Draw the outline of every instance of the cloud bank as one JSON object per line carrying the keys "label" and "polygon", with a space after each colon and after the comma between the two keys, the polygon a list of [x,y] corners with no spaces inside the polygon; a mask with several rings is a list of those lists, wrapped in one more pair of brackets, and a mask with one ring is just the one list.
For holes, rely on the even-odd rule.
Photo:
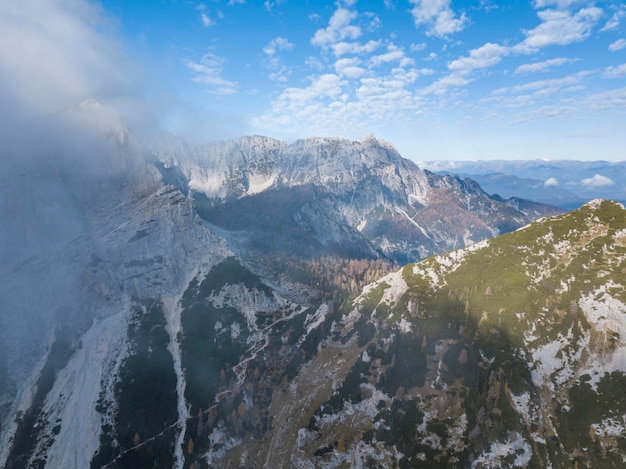
{"label": "cloud bank", "polygon": [[122,52],[115,38],[114,23],[98,6],[83,0],[22,0],[0,2],[0,101],[5,115],[7,109],[27,115],[36,115],[50,113],[95,96],[101,99],[122,99],[134,93],[134,78],[131,65]]}

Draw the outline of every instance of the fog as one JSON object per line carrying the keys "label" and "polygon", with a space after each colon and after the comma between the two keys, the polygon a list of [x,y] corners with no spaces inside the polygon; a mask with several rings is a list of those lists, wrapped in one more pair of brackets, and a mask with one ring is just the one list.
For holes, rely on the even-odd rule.
{"label": "fog", "polygon": [[[88,252],[90,228],[83,209],[94,201],[101,182],[141,166],[141,148],[112,107],[138,128],[150,126],[153,119],[150,107],[141,97],[139,68],[124,54],[116,33],[116,22],[97,5],[83,0],[25,0],[0,2],[0,185],[0,431],[11,400],[44,355],[55,329],[71,322],[78,329],[87,327],[91,319],[81,306],[80,273],[72,271],[72,257]],[[95,101],[84,101],[96,96],[105,106]]]}
{"label": "fog", "polygon": [[[5,260],[20,258],[20,248],[27,251],[44,240],[52,238],[57,230],[66,231],[66,222],[62,216],[65,208],[59,196],[59,181],[70,183],[85,176],[94,177],[109,175],[113,172],[127,170],[129,164],[136,164],[139,151],[136,142],[119,142],[138,154],[126,161],[110,161],[107,148],[101,148],[102,133],[117,129],[117,140],[124,139],[125,122],[105,107],[113,108],[130,121],[130,125],[141,129],[151,125],[153,117],[150,107],[140,96],[140,69],[124,54],[121,42],[116,34],[117,21],[106,14],[100,6],[85,0],[25,0],[0,2],[0,143],[0,177],[3,199],[0,217],[0,259]],[[82,105],[78,104],[96,97],[106,106]],[[39,228],[48,236],[42,238],[31,234]],[[94,118],[110,129],[93,127]],[[47,183],[52,194],[46,197],[44,188]],[[17,221],[18,217],[32,217],[27,221]]]}

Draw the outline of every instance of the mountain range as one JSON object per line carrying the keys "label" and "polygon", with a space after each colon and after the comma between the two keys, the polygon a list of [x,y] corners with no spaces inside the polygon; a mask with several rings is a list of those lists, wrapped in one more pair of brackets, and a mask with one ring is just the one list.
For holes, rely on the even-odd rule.
{"label": "mountain range", "polygon": [[479,183],[484,190],[490,194],[498,194],[505,198],[518,197],[557,206],[567,210],[574,209],[593,199],[602,198],[626,202],[626,162],[618,161],[528,160],[486,160],[482,161],[441,161],[421,162],[420,167],[442,174],[451,173],[471,178]]}
{"label": "mountain range", "polygon": [[557,467],[563,465],[618,467],[624,462],[624,373],[626,217],[623,205],[596,200],[573,212],[517,198],[490,197],[474,180],[425,171],[401,157],[392,145],[369,136],[357,142],[336,138],[313,138],[290,143],[257,136],[196,146],[170,135],[141,144],[119,115],[92,99],[52,117],[21,150],[3,157],[0,178],[0,465],[7,467],[158,467],[194,468],[219,467]]}
{"label": "mountain range", "polygon": [[[154,153],[168,171],[178,174],[184,184],[181,189],[190,191],[199,214],[206,220],[225,229],[252,233],[253,239],[248,243],[263,251],[317,255],[325,253],[355,257],[383,257],[402,263],[414,261],[430,255],[461,247],[518,228],[539,217],[559,213],[554,207],[515,198],[490,197],[472,180],[422,171],[416,164],[402,157],[392,145],[369,135],[358,141],[336,138],[310,138],[289,144],[270,138],[258,136],[195,146],[173,138],[163,139],[153,146]],[[275,230],[277,224],[283,229]]]}

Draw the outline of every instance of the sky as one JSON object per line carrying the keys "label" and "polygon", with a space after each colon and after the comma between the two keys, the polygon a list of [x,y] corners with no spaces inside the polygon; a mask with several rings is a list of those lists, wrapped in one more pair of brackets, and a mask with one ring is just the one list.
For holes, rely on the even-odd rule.
{"label": "sky", "polygon": [[265,135],[289,141],[312,136],[337,136],[357,140],[369,133],[394,144],[403,156],[415,160],[535,159],[626,160],[626,5],[623,1],[555,0],[463,1],[443,0],[317,1],[183,0],[25,0],[0,4],[0,106],[9,111],[0,120],[5,136],[16,120],[53,112],[92,97],[120,111],[138,133],[161,128],[195,141],[221,140],[249,134]]}

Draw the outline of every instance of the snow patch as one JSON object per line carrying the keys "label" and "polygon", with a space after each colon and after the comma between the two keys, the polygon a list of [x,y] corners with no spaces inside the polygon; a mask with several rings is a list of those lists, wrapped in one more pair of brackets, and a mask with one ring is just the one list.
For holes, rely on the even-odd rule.
{"label": "snow patch", "polygon": [[582,297],[579,301],[579,306],[585,315],[588,321],[596,330],[617,332],[619,334],[621,343],[625,343],[626,335],[626,305],[619,300],[611,296],[608,290],[613,289],[618,289],[623,290],[624,287],[610,280],[608,283],[597,289],[589,294]]}
{"label": "snow patch", "polygon": [[241,440],[228,435],[228,432],[225,428],[221,420],[217,427],[213,429],[208,438],[210,443],[210,450],[205,455],[205,461],[208,463],[209,467],[220,467],[219,461],[224,458],[228,451],[242,443]]}
{"label": "snow patch", "polygon": [[[492,443],[488,452],[483,452],[472,464],[472,468],[480,467],[516,467],[525,468],[529,463],[533,454],[531,446],[519,433],[515,432],[509,434],[507,440],[503,442],[497,441]],[[509,466],[506,458],[512,456],[516,456],[511,466]]]}
{"label": "snow patch", "polygon": [[521,415],[527,424],[531,421],[531,414],[530,401],[531,403],[530,395],[527,391],[518,396],[512,393],[509,394],[510,398],[514,405],[517,411],[517,413]]}
{"label": "snow patch", "polygon": [[403,317],[397,325],[400,332],[405,334],[413,332],[412,331],[412,324],[404,318]]}
{"label": "snow patch", "polygon": [[313,330],[323,323],[329,311],[328,304],[323,304],[312,314],[307,314],[305,321],[305,326],[307,329],[307,335]]}
{"label": "snow patch", "polygon": [[388,284],[390,286],[384,292],[381,301],[391,306],[395,306],[408,289],[408,286],[402,274],[401,270],[389,274],[382,278],[379,282]]}
{"label": "snow patch", "polygon": [[562,385],[575,375],[574,365],[580,362],[583,351],[587,348],[589,337],[587,336],[583,337],[580,342],[576,343],[572,327],[568,330],[567,335],[558,334],[557,340],[545,344],[531,351],[534,363],[531,373],[531,378],[534,384],[538,386],[544,385],[555,391],[555,384],[558,386]]}
{"label": "snow patch", "polygon": [[595,423],[591,425],[594,431],[597,436],[606,437],[623,437],[626,433],[626,414],[621,416],[611,417],[604,419],[599,423]]}
{"label": "snow patch", "polygon": [[586,367],[583,372],[587,372],[593,377],[592,384],[596,384],[598,379],[606,372],[621,371],[626,372],[626,305],[609,294],[609,289],[622,289],[623,287],[611,281],[587,295],[581,297],[578,304],[593,329],[603,335],[605,342],[610,342],[612,346],[603,347],[604,353],[600,360],[595,360]]}

